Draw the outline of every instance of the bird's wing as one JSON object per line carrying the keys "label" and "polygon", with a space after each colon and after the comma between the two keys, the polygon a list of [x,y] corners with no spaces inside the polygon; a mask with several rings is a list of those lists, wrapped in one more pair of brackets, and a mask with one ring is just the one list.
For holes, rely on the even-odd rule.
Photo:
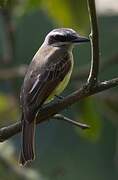
{"label": "bird's wing", "polygon": [[52,92],[57,86],[64,78],[69,71],[71,66],[71,61],[66,57],[54,64],[52,64],[45,68],[43,72],[36,73],[35,81],[34,81],[32,86],[30,88],[29,92],[27,94],[27,104],[30,109],[34,110],[41,106],[43,102],[47,99]]}

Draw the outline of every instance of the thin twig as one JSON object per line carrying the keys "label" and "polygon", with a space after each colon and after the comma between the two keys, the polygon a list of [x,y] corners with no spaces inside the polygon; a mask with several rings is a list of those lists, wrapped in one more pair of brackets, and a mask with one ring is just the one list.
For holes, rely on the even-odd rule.
{"label": "thin twig", "polygon": [[77,126],[82,129],[86,129],[90,128],[90,126],[86,124],[75,121],[69,118],[64,116],[65,115],[59,114],[57,114],[52,117],[53,119],[62,120]]}
{"label": "thin twig", "polygon": [[90,88],[94,86],[97,82],[98,80],[99,64],[99,44],[98,29],[97,19],[96,12],[95,4],[95,0],[88,0],[88,7],[90,19],[91,29],[90,39],[91,41],[91,64],[90,73],[88,79],[88,81]]}

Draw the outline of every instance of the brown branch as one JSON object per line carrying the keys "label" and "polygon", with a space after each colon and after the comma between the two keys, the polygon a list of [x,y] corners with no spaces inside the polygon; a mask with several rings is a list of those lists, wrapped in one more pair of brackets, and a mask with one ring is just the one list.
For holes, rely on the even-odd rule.
{"label": "brown branch", "polygon": [[97,83],[98,78],[99,66],[99,44],[98,29],[97,19],[96,12],[95,4],[95,0],[88,0],[88,7],[90,19],[91,29],[90,39],[91,41],[91,65],[90,72],[88,80],[88,82],[91,88],[93,86]]}
{"label": "brown branch", "polygon": [[[59,101],[54,103],[53,102],[46,105],[42,107],[39,111],[36,119],[36,123],[38,124],[48,120],[48,119],[52,117],[59,112],[63,110],[69,106],[70,106],[74,103],[77,103],[78,101],[87,97],[103,91],[114,87],[118,86],[118,78],[116,78],[111,80],[102,82],[97,85],[92,88],[94,89],[89,89],[89,85],[86,85],[82,88],[77,91],[76,91],[70,95]],[[2,142],[18,133],[21,131],[21,122],[17,122],[17,123],[11,125],[7,127],[1,128],[0,131],[0,142]]]}
{"label": "brown branch", "polygon": [[53,119],[62,120],[72,124],[73,125],[75,125],[82,129],[86,129],[90,128],[90,126],[86,124],[81,123],[77,121],[75,121],[69,118],[64,116],[65,115],[59,114],[57,114],[53,116]]}
{"label": "brown branch", "polygon": [[[36,122],[37,124],[48,120],[48,119],[52,117],[59,112],[63,110],[69,106],[87,97],[103,91],[117,86],[118,84],[118,78],[117,78],[107,81],[97,83],[97,79],[99,66],[99,56],[98,39],[97,40],[95,39],[99,37],[94,35],[96,34],[94,31],[98,32],[97,31],[97,24],[94,22],[93,21],[95,20],[94,15],[96,18],[95,9],[95,5],[93,0],[88,0],[88,3],[91,15],[92,27],[93,28],[92,33],[92,43],[93,43],[91,47],[92,48],[92,52],[91,69],[90,74],[88,79],[88,83],[85,84],[82,88],[78,90],[61,100],[57,102],[52,102],[43,106],[39,111],[36,118]],[[16,134],[20,132],[21,130],[21,122],[19,122],[7,127],[5,127],[0,129],[0,142],[2,142]],[[96,26],[96,27],[93,27],[93,25]],[[96,46],[95,42],[96,43],[98,44]],[[94,52],[98,51],[97,52],[97,53]],[[93,7],[93,11],[92,9]]]}

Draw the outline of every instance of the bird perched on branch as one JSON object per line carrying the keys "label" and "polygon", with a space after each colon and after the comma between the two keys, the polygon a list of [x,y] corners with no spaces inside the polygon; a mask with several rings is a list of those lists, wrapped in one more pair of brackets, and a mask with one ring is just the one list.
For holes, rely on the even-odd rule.
{"label": "bird perched on branch", "polygon": [[30,64],[24,79],[24,82],[21,91],[20,99],[21,103],[22,111],[22,120],[21,118],[22,126],[22,147],[20,157],[20,164],[25,165],[28,161],[32,161],[35,157],[34,142],[35,133],[36,119],[37,112],[43,104],[51,101],[63,91],[67,85],[70,79],[71,74],[73,69],[73,56],[72,52],[74,45],[89,41],[89,39],[81,36],[73,30],[68,28],[62,28],[58,29],[53,29],[46,37],[43,43],[33,58]]}

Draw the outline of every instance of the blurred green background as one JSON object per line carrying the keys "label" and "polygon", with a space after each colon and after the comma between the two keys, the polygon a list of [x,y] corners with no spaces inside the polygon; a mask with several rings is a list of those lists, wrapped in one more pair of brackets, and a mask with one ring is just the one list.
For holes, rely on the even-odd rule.
{"label": "blurred green background", "polygon": [[[89,124],[92,127],[88,130],[82,130],[63,121],[51,120],[37,126],[36,137],[36,159],[28,168],[20,168],[17,162],[19,157],[20,147],[20,135],[17,135],[5,142],[0,144],[0,179],[5,180],[11,179],[14,180],[26,179],[39,180],[74,180],[78,179],[85,180],[113,180],[118,179],[118,123],[118,87],[110,90],[82,100],[69,108],[64,110],[62,113],[75,120]],[[20,90],[27,64],[29,64],[33,56],[42,43],[47,33],[54,28],[61,27],[69,27],[75,29],[82,35],[88,36],[90,32],[89,16],[87,8],[87,4],[86,0],[23,0],[1,0],[0,3],[0,127],[3,127],[19,120],[20,120],[20,115],[19,96]],[[100,37],[100,66],[101,68],[99,78],[101,80],[107,80],[118,76],[118,16],[111,14],[108,11],[108,15],[104,14],[98,16],[98,21]],[[63,96],[64,96],[72,92],[81,86],[86,80],[88,75],[90,64],[90,44],[85,44],[78,46],[74,49],[75,68],[68,88],[64,91]]]}

